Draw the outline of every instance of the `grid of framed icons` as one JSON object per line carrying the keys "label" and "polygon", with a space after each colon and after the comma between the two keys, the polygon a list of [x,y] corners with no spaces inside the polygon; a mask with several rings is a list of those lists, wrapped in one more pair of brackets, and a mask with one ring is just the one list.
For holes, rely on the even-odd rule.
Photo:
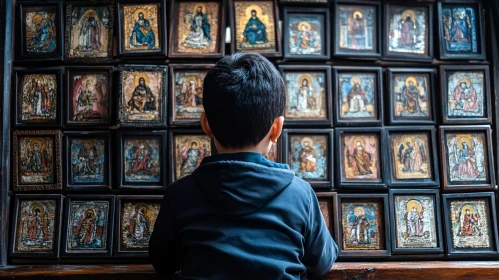
{"label": "grid of framed icons", "polygon": [[326,223],[340,250],[340,260],[387,259],[491,258],[498,255],[496,208],[496,178],[492,130],[494,96],[486,53],[484,3],[473,0],[444,0],[403,3],[399,1],[325,0],[146,0],[46,1],[18,0],[16,4],[16,49],[12,78],[11,237],[9,251],[12,262],[74,262],[97,258],[143,260],[147,257],[147,247],[161,203],[162,195],[168,184],[191,174],[204,158],[217,152],[211,140],[201,132],[199,118],[203,111],[203,80],[212,65],[225,54],[233,52],[257,52],[269,58],[280,72],[286,85],[285,130],[266,158],[288,164],[297,176],[309,182],[316,192]]}

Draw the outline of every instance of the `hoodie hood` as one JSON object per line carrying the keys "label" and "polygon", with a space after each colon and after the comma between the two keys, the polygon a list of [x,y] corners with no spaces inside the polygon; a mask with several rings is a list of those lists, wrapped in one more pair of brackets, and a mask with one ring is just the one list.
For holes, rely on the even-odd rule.
{"label": "hoodie hood", "polygon": [[205,158],[199,167],[191,174],[194,180],[200,189],[209,204],[223,214],[233,216],[239,216],[251,214],[259,209],[278,193],[288,186],[294,180],[294,172],[290,170],[287,165],[275,163],[267,160],[261,154],[255,153],[237,153],[235,154],[220,154]]}

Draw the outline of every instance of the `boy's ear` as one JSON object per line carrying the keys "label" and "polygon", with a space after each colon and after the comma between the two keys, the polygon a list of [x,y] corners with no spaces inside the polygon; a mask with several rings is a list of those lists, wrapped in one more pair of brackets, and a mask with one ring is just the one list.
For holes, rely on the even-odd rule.
{"label": "boy's ear", "polygon": [[274,122],[271,128],[270,135],[270,141],[274,143],[276,143],[282,132],[284,123],[284,116],[280,116],[274,120]]}
{"label": "boy's ear", "polygon": [[200,118],[201,124],[201,126],[204,133],[211,139],[215,138],[214,137],[213,132],[212,132],[205,112],[204,111],[201,115],[201,120]]}

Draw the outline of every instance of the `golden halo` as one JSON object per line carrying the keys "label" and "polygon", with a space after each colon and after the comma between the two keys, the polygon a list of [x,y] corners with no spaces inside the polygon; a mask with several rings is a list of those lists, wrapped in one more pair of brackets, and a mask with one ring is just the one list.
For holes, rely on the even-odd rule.
{"label": "golden halo", "polygon": [[415,143],[414,138],[408,136],[404,138],[403,139],[402,145],[403,143],[404,145],[408,142],[410,142],[411,146],[414,147],[415,147]]}
{"label": "golden halo", "polygon": [[38,209],[40,210],[40,214],[38,215],[42,216],[44,213],[44,209],[43,205],[39,204],[40,203],[36,203],[34,204],[33,204],[31,208],[32,208],[32,214],[35,215],[35,210]]}
{"label": "golden halo", "polygon": [[356,19],[358,14],[359,18],[360,17],[361,20],[363,17],[363,16],[362,12],[358,11],[355,11],[353,14],[353,19]]}
{"label": "golden halo", "polygon": [[37,24],[38,24],[43,20],[43,16],[40,14],[35,14],[32,18],[32,23]]}
{"label": "golden halo", "polygon": [[299,22],[298,26],[298,30],[301,31],[301,26],[304,25],[306,26],[308,31],[312,30],[311,29],[311,24],[305,21],[301,21],[303,22]]}
{"label": "golden halo", "polygon": [[365,147],[365,139],[363,137],[359,136],[358,136],[354,138],[352,144],[352,145],[354,148],[357,147],[356,143],[359,142],[360,142],[362,147]]}
{"label": "golden halo", "polygon": [[414,10],[409,9],[407,10],[406,10],[402,12],[403,17],[404,21],[409,15],[410,17],[412,18],[410,19],[415,21],[416,17],[416,14]]}
{"label": "golden halo", "polygon": [[358,210],[363,214],[361,215],[365,215],[365,211],[363,207],[362,206],[358,206],[354,208],[354,215],[357,215]]}
{"label": "golden halo", "polygon": [[309,137],[305,137],[303,138],[302,138],[301,142],[301,146],[304,147],[305,147],[304,143],[307,142],[309,142],[309,146],[312,147],[313,147],[314,143],[312,139]]}
{"label": "golden halo", "polygon": [[472,145],[472,143],[470,137],[466,136],[461,136],[457,138],[458,144],[458,145],[462,147],[462,143],[465,142],[468,144],[468,148],[471,149]]}
{"label": "golden halo", "polygon": [[468,205],[466,206],[464,206],[461,211],[462,214],[466,214],[466,210],[470,210],[470,214],[474,214],[475,211],[473,207]]}
{"label": "golden halo", "polygon": [[303,75],[299,77],[298,81],[300,88],[303,83],[303,80],[307,80],[308,82],[308,86],[311,86],[312,84],[312,80],[310,76],[306,75]]}
{"label": "golden halo", "polygon": [[140,78],[144,78],[145,82],[145,85],[148,86],[149,86],[150,82],[149,76],[147,74],[143,73],[139,74],[137,74],[134,78],[134,83],[137,87],[139,84],[139,82]]}
{"label": "golden halo", "polygon": [[200,142],[197,138],[194,138],[190,139],[187,141],[189,149],[191,147],[192,143],[196,143],[198,148],[201,146]]}
{"label": "golden halo", "polygon": [[95,210],[93,209],[88,209],[86,210],[85,210],[84,214],[84,218],[86,218],[88,213],[90,213],[92,215],[91,218],[95,218],[96,214]]}
{"label": "golden halo", "polygon": [[194,80],[196,82],[196,86],[198,87],[202,87],[200,86],[202,85],[200,77],[195,75],[191,75],[191,76],[186,77],[186,81],[188,86],[190,86],[190,80]]}
{"label": "golden halo", "polygon": [[467,87],[469,87],[473,84],[472,83],[469,77],[463,77],[458,80],[458,84],[459,86],[462,82],[466,83]]}
{"label": "golden halo", "polygon": [[89,14],[92,14],[95,19],[97,19],[97,14],[95,10],[91,9],[90,9],[86,11],[83,17],[83,19],[87,19]]}
{"label": "golden halo", "polygon": [[194,9],[193,13],[193,17],[196,16],[197,10],[198,7],[202,7],[202,11],[204,15],[205,14],[207,13],[206,4],[204,3],[195,3],[197,4],[193,5]]}
{"label": "golden halo", "polygon": [[416,207],[418,213],[420,213],[422,210],[422,206],[420,202],[416,200],[410,200],[407,204],[407,208],[408,212],[411,212],[414,206],[415,207]]}
{"label": "golden halo", "polygon": [[355,84],[356,81],[360,86],[362,80],[361,79],[361,78],[357,76],[353,76],[350,80],[350,84],[353,85]]}
{"label": "golden halo", "polygon": [[141,8],[137,9],[136,9],[133,14],[133,18],[131,19],[135,20],[133,21],[138,20],[139,17],[138,16],[139,13],[143,13],[144,19],[147,19],[148,17],[148,12],[145,10]]}
{"label": "golden halo", "polygon": [[252,17],[251,12],[253,10],[257,11],[256,12],[256,16],[258,17],[262,16],[263,12],[261,7],[255,4],[252,4],[246,8],[245,13],[248,19]]}
{"label": "golden halo", "polygon": [[409,82],[411,82],[412,81],[414,86],[418,85],[417,84],[416,78],[412,76],[409,77],[405,79],[407,80],[405,82],[406,86],[409,86]]}
{"label": "golden halo", "polygon": [[141,209],[145,210],[143,212],[145,215],[147,211],[147,206],[144,204],[138,204],[136,207],[136,212],[140,212]]}
{"label": "golden halo", "polygon": [[41,139],[33,138],[32,138],[28,141],[30,141],[30,146],[33,147],[34,147],[34,144],[38,144],[39,148],[41,149],[43,146],[43,142]]}

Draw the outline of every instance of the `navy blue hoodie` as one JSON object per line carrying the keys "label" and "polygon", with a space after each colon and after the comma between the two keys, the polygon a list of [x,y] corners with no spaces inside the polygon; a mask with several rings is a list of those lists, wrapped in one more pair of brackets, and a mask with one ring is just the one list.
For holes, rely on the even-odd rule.
{"label": "navy blue hoodie", "polygon": [[316,196],[310,185],[294,175],[287,165],[274,163],[265,159],[262,155],[256,153],[217,154],[204,159],[198,169],[191,175],[172,183],[167,189],[149,244],[150,259],[156,271],[166,278],[175,275],[174,279],[298,279],[325,274],[332,266],[337,256],[337,247],[325,225]]}

